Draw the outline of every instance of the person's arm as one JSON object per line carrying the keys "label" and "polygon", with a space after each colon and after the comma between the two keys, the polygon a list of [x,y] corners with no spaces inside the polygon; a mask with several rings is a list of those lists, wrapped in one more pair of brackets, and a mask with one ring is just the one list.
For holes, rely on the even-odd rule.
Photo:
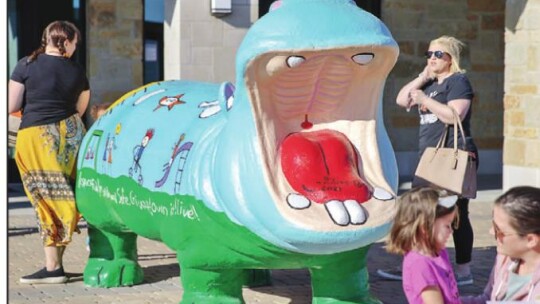
{"label": "person's arm", "polygon": [[90,97],[90,90],[86,90],[82,92],[81,93],[78,98],[77,104],[76,106],[78,114],[82,117],[84,114],[86,110],[89,103]]}
{"label": "person's arm", "polygon": [[414,90],[409,94],[411,94],[412,104],[420,107],[424,107],[437,116],[438,119],[445,123],[449,124],[453,124],[453,114],[451,107],[457,112],[461,120],[464,119],[469,109],[471,103],[471,99],[456,99],[448,101],[446,105],[428,97],[423,91],[419,90]]}
{"label": "person's arm", "polygon": [[400,106],[405,108],[410,109],[413,104],[413,100],[411,98],[411,92],[415,90],[417,90],[423,86],[429,79],[424,76],[421,73],[420,75],[404,86],[399,92],[396,99],[396,103]]}
{"label": "person's arm", "polygon": [[21,110],[23,103],[23,99],[25,88],[24,84],[17,82],[13,80],[9,80],[8,87],[9,94],[8,95],[8,112],[9,114],[14,113],[20,110]]}
{"label": "person's arm", "polygon": [[408,109],[408,111],[412,105],[413,107],[413,101],[410,94],[414,90],[420,89],[422,86],[433,78],[430,71],[427,65],[422,72],[414,79],[403,87],[399,92],[396,98],[396,103],[400,106]]}
{"label": "person's arm", "polygon": [[435,304],[444,304],[444,300],[441,292],[439,288],[435,286],[430,286],[426,288],[421,292],[421,297],[424,303]]}
{"label": "person's arm", "polygon": [[473,296],[460,296],[460,300],[462,304],[484,304],[490,300],[494,285],[495,273],[498,267],[501,267],[501,257],[499,254],[496,258],[496,261],[492,269],[487,283],[482,294]]}

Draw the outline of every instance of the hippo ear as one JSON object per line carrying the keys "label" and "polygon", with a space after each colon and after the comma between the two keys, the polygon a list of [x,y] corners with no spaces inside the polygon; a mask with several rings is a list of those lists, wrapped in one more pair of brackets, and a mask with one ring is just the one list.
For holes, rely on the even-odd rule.
{"label": "hippo ear", "polygon": [[233,107],[234,97],[235,87],[232,83],[228,82],[224,82],[220,87],[218,100],[219,98],[219,103],[221,104],[225,103],[226,105],[226,109],[229,110]]}
{"label": "hippo ear", "polygon": [[282,0],[276,0],[278,1],[274,1],[270,6],[269,11],[272,11],[279,8],[282,4]]}

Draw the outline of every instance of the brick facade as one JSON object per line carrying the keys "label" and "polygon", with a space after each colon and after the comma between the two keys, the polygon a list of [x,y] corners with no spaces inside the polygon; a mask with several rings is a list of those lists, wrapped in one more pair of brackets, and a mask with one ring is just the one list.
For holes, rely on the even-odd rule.
{"label": "brick facade", "polygon": [[[461,56],[461,66],[467,70],[467,74],[472,84],[475,94],[472,106],[472,132],[483,159],[492,162],[498,163],[498,159],[490,160],[488,151],[500,152],[503,142],[503,106],[504,62],[504,32],[505,0],[465,0],[451,1],[447,0],[434,2],[419,0],[383,0],[382,5],[382,19],[389,28],[400,47],[400,55],[397,63],[388,79],[384,97],[386,126],[399,159],[400,153],[416,151],[418,139],[418,115],[414,110],[409,113],[395,105],[395,98],[400,88],[421,72],[426,63],[423,53],[428,49],[429,41],[443,35],[455,36],[466,44]],[[409,153],[408,162],[415,162],[417,153]],[[481,170],[496,174],[481,161]],[[414,164],[403,167],[405,171],[415,168]],[[400,163],[405,162],[408,158],[401,158]]]}
{"label": "brick facade", "polygon": [[127,92],[143,85],[143,67],[142,63],[143,49],[142,25],[143,13],[142,1],[100,0],[87,1],[87,73],[91,87],[91,103],[110,102],[114,101]]}
{"label": "brick facade", "polygon": [[504,108],[504,170],[503,185],[505,189],[518,185],[527,185],[540,186],[540,17],[540,0],[518,1],[508,0],[506,8],[506,28],[505,33],[506,53],[505,57]]}
{"label": "brick facade", "polygon": [[[540,0],[443,0],[435,2],[420,0],[382,0],[382,19],[389,28],[400,47],[400,56],[387,81],[384,95],[385,123],[400,163],[400,174],[407,175],[413,171],[416,154],[418,119],[414,111],[408,113],[394,104],[395,97],[400,88],[422,70],[426,60],[422,56],[430,40],[442,35],[456,36],[466,44],[462,57],[462,66],[466,69],[476,94],[473,104],[472,130],[482,158],[480,171],[484,173],[501,173],[501,167],[505,168],[505,185],[512,185],[508,181],[515,171],[530,183],[540,184],[540,118],[540,95]],[[232,15],[214,16],[210,14],[210,1],[188,1],[166,0],[165,38],[165,79],[175,78],[212,82],[235,81],[234,66],[236,50],[250,26],[258,17],[258,0],[232,0]],[[115,100],[127,91],[142,85],[142,3],[137,1],[93,0],[87,2],[88,38],[88,71],[93,91],[92,102]]]}
{"label": "brick facade", "polygon": [[[176,4],[180,6],[179,18],[175,22],[179,22],[180,32],[180,42],[179,51],[180,60],[179,65],[168,68],[178,69],[181,73],[166,73],[165,79],[169,75],[179,75],[179,79],[214,82],[235,81],[235,61],[236,51],[249,27],[258,19],[258,2],[254,0],[232,0],[232,13],[227,15],[215,16],[210,13],[210,1],[180,1]],[[166,49],[168,43],[175,43],[165,40]]]}

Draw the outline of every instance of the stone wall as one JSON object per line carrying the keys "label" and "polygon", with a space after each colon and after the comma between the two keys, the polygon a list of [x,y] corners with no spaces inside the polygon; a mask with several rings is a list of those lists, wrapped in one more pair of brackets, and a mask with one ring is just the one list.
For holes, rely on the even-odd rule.
{"label": "stone wall", "polygon": [[249,27],[258,19],[258,0],[232,0],[232,13],[221,16],[215,16],[211,14],[210,1],[180,1],[180,29],[181,35],[180,56],[180,78],[188,80],[209,81],[214,82],[235,81],[235,61],[236,51]]}
{"label": "stone wall", "polygon": [[473,104],[472,133],[480,150],[481,162],[480,168],[483,173],[501,173],[500,153],[503,142],[504,27],[505,13],[505,0],[446,0],[436,1],[414,0],[382,0],[382,20],[389,28],[400,47],[400,55],[397,63],[388,79],[384,97],[386,126],[397,154],[400,165],[400,174],[409,175],[415,166],[417,145],[418,115],[414,110],[408,113],[403,109],[395,105],[395,98],[400,88],[421,72],[426,63],[423,53],[428,49],[429,41],[442,35],[454,36],[467,44],[461,56],[461,66],[466,69],[476,95]]}
{"label": "stone wall", "polygon": [[143,66],[142,62],[143,56],[143,1],[97,0],[87,1],[87,74],[89,78],[91,89],[91,104],[103,102],[113,102],[127,92],[143,85]]}
{"label": "stone wall", "polygon": [[504,118],[504,172],[503,185],[505,189],[518,185],[527,185],[540,186],[540,0],[506,0],[506,27],[505,36],[506,46],[504,91],[505,89],[504,104],[505,111]]}
{"label": "stone wall", "polygon": [[[504,55],[505,0],[444,0],[433,2],[422,0],[382,0],[382,19],[399,43],[401,53],[396,66],[389,76],[384,93],[385,123],[398,157],[401,175],[410,175],[416,164],[418,118],[414,111],[408,113],[396,106],[394,101],[399,89],[421,71],[426,62],[423,55],[428,46],[429,41],[441,35],[452,35],[466,43],[462,58],[462,65],[467,71],[476,94],[473,104],[472,131],[480,151],[481,160],[480,171],[484,173],[502,173],[503,121]],[[179,78],[188,80],[218,82],[235,80],[235,59],[236,51],[249,27],[258,19],[258,0],[232,0],[232,13],[224,16],[215,16],[210,13],[210,1],[193,1],[165,0],[165,79]],[[142,85],[142,25],[142,5],[141,1],[93,0],[87,2],[88,36],[88,71],[93,91],[92,102],[113,101],[129,90]],[[536,3],[540,0],[513,0],[512,3]],[[508,114],[507,119],[519,120],[521,113]],[[508,101],[517,99],[514,94],[507,97]],[[528,133],[523,128],[514,132]],[[520,59],[525,49],[521,49]],[[528,90],[526,86],[520,90]]]}

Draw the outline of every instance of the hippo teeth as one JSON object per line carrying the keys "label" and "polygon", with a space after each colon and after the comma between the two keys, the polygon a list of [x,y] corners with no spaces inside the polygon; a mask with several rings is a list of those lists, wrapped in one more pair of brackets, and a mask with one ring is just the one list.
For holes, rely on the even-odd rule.
{"label": "hippo teeth", "polygon": [[[350,224],[355,225],[360,225],[365,223],[368,218],[368,212],[360,203],[354,200],[346,200],[342,202],[338,200],[330,200],[324,204],[327,211],[332,221],[341,226],[346,226]],[[304,209],[310,207],[311,203],[309,199],[299,194],[292,193],[287,196],[287,202],[292,209]]]}
{"label": "hippo teeth", "polygon": [[301,195],[293,193],[292,193],[287,196],[287,202],[291,208],[296,209],[303,209],[308,208],[311,204],[310,200],[307,198]]}
{"label": "hippo teeth", "polygon": [[349,215],[351,224],[356,225],[364,224],[367,220],[368,216],[367,212],[357,201],[353,200],[347,200],[343,202],[343,203]]}
{"label": "hippo teeth", "polygon": [[332,200],[324,204],[330,216],[335,223],[339,225],[344,226],[348,225],[350,221],[350,218],[346,208],[345,207],[343,203],[337,200]]}
{"label": "hippo teeth", "polygon": [[321,130],[319,131],[293,133],[286,137],[280,147],[281,166],[285,177],[294,190],[316,203],[325,203],[331,200],[337,200],[341,201],[352,199],[363,203],[371,198],[371,191],[361,178],[358,171],[360,160],[353,145],[343,133],[332,130]]}
{"label": "hippo teeth", "polygon": [[372,196],[375,198],[382,201],[386,201],[394,199],[394,195],[384,189],[377,187],[375,187]]}
{"label": "hippo teeth", "polygon": [[357,201],[353,200],[347,200],[343,202],[336,200],[332,200],[324,204],[326,209],[330,216],[333,221],[337,224],[341,226],[346,226],[350,224],[357,225],[364,224],[367,220],[368,216],[367,212]]}

